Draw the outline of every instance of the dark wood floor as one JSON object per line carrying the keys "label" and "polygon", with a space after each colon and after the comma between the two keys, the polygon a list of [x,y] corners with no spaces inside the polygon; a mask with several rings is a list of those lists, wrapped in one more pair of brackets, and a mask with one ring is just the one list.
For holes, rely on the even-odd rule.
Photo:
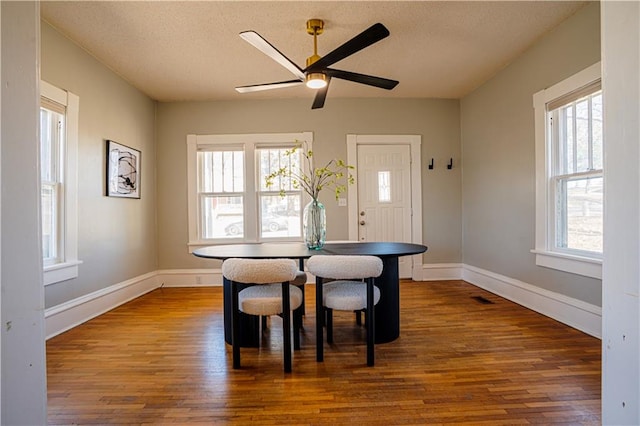
{"label": "dark wood floor", "polygon": [[[366,367],[364,331],[355,326],[352,314],[336,313],[334,346],[325,346],[325,363],[316,363],[313,300],[309,297],[301,351],[294,354],[293,374],[283,374],[280,319],[273,318],[261,349],[242,349],[243,370],[231,370],[231,350],[223,341],[222,288],[161,288],[52,339],[47,342],[49,424],[249,424],[358,424],[387,425],[410,424],[600,424],[601,341],[461,281],[431,282],[401,282],[401,337],[394,342],[376,345],[376,367]],[[313,296],[314,286],[307,286],[307,293]],[[477,295],[493,303],[480,303]]]}

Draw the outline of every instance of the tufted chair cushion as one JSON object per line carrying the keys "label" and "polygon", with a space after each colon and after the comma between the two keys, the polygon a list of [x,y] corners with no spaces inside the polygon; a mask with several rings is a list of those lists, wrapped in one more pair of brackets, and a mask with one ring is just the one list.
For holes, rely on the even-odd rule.
{"label": "tufted chair cushion", "polygon": [[[269,284],[267,285],[257,285],[246,288],[239,292],[238,296],[239,304],[239,310],[247,314],[264,316],[275,315],[282,313],[282,288],[281,284]],[[296,309],[302,304],[302,292],[297,286],[290,286],[290,305],[292,311]]]}
{"label": "tufted chair cushion", "polygon": [[222,273],[228,279],[236,282],[245,283],[262,284],[281,283],[287,281],[293,281],[296,277],[298,270],[296,262],[290,259],[241,259],[231,258],[224,261],[222,265]]}
{"label": "tufted chair cushion", "polygon": [[383,263],[378,257],[372,256],[326,255],[317,255],[311,257],[307,262],[307,268],[313,274],[325,278],[329,278],[341,280],[349,280],[380,276],[383,269]]}

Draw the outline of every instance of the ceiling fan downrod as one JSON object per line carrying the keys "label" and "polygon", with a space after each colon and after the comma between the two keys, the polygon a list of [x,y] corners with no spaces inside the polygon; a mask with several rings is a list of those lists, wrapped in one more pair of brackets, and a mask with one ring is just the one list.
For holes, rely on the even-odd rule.
{"label": "ceiling fan downrod", "polygon": [[307,58],[306,63],[307,68],[321,58],[317,53],[317,36],[323,33],[324,21],[320,19],[311,19],[307,21],[307,33],[313,36],[314,44],[314,51],[313,55]]}
{"label": "ceiling fan downrod", "polygon": [[[317,53],[317,36],[323,33],[324,21],[320,19],[311,19],[307,21],[307,33],[313,36],[314,44],[314,48],[313,55],[307,58],[306,63],[307,69],[314,63],[322,58]],[[312,89],[320,89],[327,86],[327,76],[322,72],[307,72],[305,76],[305,82],[306,86]]]}

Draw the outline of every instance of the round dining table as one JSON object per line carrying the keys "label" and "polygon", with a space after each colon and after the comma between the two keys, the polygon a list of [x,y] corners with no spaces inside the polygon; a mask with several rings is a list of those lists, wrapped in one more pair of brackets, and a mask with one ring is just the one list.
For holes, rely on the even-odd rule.
{"label": "round dining table", "polygon": [[[397,242],[346,242],[326,243],[322,249],[308,249],[304,243],[275,242],[273,243],[251,243],[218,245],[199,248],[192,252],[196,257],[223,260],[231,258],[266,259],[273,258],[287,258],[299,260],[302,267],[304,260],[314,255],[371,255],[379,257],[383,262],[383,270],[381,276],[376,279],[376,286],[380,288],[381,298],[375,308],[375,343],[385,343],[398,339],[400,332],[400,302],[398,257],[426,252],[427,247],[421,244]],[[259,347],[259,318],[242,314],[240,322],[241,332],[240,345],[246,347]],[[223,278],[224,320],[225,341],[231,345],[231,286],[229,280]]]}

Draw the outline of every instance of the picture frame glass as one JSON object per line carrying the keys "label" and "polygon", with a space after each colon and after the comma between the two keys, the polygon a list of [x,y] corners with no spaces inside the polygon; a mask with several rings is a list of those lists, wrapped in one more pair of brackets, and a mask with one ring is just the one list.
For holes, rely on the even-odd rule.
{"label": "picture frame glass", "polygon": [[140,198],[140,175],[141,153],[140,151],[111,140],[107,140],[107,160],[106,195],[111,197]]}

